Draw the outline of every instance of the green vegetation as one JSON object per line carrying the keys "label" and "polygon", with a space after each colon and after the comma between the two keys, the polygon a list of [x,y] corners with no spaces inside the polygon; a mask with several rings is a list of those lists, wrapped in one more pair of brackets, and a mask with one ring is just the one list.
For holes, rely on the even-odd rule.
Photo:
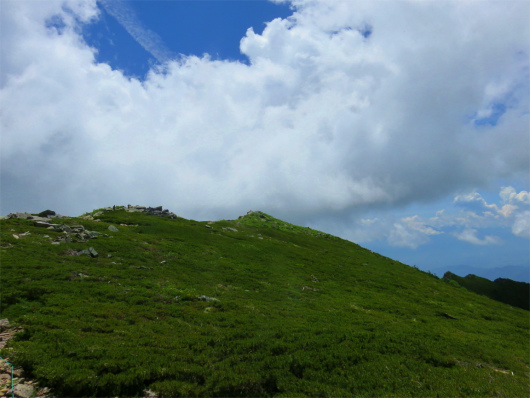
{"label": "green vegetation", "polygon": [[[530,369],[529,313],[451,285],[440,279],[336,237],[283,222],[258,211],[238,220],[211,223],[162,218],[118,210],[103,212],[98,221],[79,219],[54,220],[103,234],[84,242],[74,239],[51,244],[65,233],[36,227],[28,219],[1,220],[1,315],[25,328],[0,354],[23,368],[59,396],[140,396],[146,387],[165,397],[188,396],[334,396],[378,397],[383,396],[477,396],[528,397]],[[72,255],[92,246],[100,255]],[[115,233],[107,228],[112,224],[119,229]]]}
{"label": "green vegetation", "polygon": [[530,284],[523,282],[519,282],[508,279],[500,278],[493,281],[472,274],[462,277],[450,272],[445,272],[443,280],[450,281],[471,291],[488,297],[492,299],[530,311]]}

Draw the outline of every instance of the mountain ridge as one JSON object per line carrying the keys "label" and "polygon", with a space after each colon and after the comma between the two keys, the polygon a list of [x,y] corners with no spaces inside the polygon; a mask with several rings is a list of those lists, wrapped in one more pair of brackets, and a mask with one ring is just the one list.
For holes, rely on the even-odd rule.
{"label": "mountain ridge", "polygon": [[284,222],[262,212],[252,212],[237,220],[199,221],[159,216],[137,209],[111,207],[68,218],[49,217],[47,221],[15,217],[0,220],[2,267],[2,316],[25,329],[1,353],[60,396],[140,396],[148,389],[160,397],[179,396],[482,396],[486,395],[525,396],[530,373],[528,313],[452,285],[429,274],[334,236]]}

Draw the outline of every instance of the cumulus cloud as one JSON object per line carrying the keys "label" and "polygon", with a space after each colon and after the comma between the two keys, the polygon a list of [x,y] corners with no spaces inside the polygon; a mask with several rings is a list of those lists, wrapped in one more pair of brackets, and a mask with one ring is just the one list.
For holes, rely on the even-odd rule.
{"label": "cumulus cloud", "polygon": [[[499,194],[501,200],[497,203],[487,203],[480,193],[474,191],[468,194],[462,194],[456,195],[453,201],[456,207],[437,211],[432,217],[422,217],[418,215],[396,218],[392,214],[381,215],[371,218],[360,218],[350,224],[349,236],[356,242],[369,242],[379,240],[385,240],[393,246],[415,249],[431,241],[434,236],[443,234],[474,245],[481,245],[502,244],[503,242],[499,237],[486,234],[490,228],[500,228],[511,232],[518,237],[524,238],[530,236],[530,209],[524,203],[527,191],[517,191],[512,186],[502,188]],[[519,201],[519,206],[504,203],[514,201]],[[486,236],[479,239],[479,234]]]}
{"label": "cumulus cloud", "polygon": [[530,211],[526,210],[516,216],[512,227],[512,231],[514,235],[521,237],[526,237],[526,238],[530,237]]}
{"label": "cumulus cloud", "polygon": [[477,235],[477,230],[473,229],[466,229],[461,232],[454,234],[456,238],[462,241],[476,245],[480,245],[501,244],[502,240],[498,237],[494,236],[486,236],[481,240]]}
{"label": "cumulus cloud", "polygon": [[502,198],[503,202],[508,204],[515,203],[519,203],[530,204],[530,195],[528,191],[521,191],[517,193],[514,187],[509,186],[507,187],[502,187],[499,195]]}
{"label": "cumulus cloud", "polygon": [[443,232],[438,231],[427,225],[428,224],[416,215],[415,216],[402,218],[399,222],[394,223],[391,229],[388,237],[388,241],[391,245],[415,249],[419,246],[428,242],[431,235],[437,235]]}
{"label": "cumulus cloud", "polygon": [[[128,78],[108,65],[95,62],[94,50],[84,43],[79,27],[99,16],[96,0],[2,2],[1,25],[2,57],[0,101],[2,212],[54,208],[69,215],[111,204],[163,204],[184,216],[198,218],[234,217],[251,208],[267,210],[281,217],[320,217],[435,200],[462,187],[483,185],[497,179],[528,173],[528,18],[529,2],[399,2],[295,0],[292,17],[269,22],[261,35],[249,30],[241,42],[241,50],[249,59],[249,64],[193,56],[167,61],[163,45],[154,38],[146,48],[166,63],[164,68],[153,68],[143,81]],[[394,228],[393,242],[404,242],[403,235],[430,237],[436,226],[400,220]],[[485,126],[474,123],[476,115],[499,101],[507,104],[495,124]],[[55,17],[64,22],[63,30],[48,22]],[[148,31],[143,27],[136,40]],[[115,2],[105,1],[106,10]]]}
{"label": "cumulus cloud", "polygon": [[488,204],[484,198],[476,191],[471,193],[458,195],[454,197],[454,204],[467,210],[475,212],[482,212],[497,213],[499,210],[496,204]]}

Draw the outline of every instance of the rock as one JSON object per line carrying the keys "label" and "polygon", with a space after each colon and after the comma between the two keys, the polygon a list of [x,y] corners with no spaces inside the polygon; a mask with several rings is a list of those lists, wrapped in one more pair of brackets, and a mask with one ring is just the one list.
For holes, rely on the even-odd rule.
{"label": "rock", "polygon": [[458,318],[454,317],[447,313],[439,313],[438,315],[445,318],[453,320],[458,320]]}
{"label": "rock", "polygon": [[201,301],[208,301],[206,302],[213,301],[219,301],[219,299],[210,297],[203,295],[199,296],[196,298]]}
{"label": "rock", "polygon": [[55,216],[56,214],[56,212],[51,210],[46,210],[38,214],[39,217],[44,217]]}
{"label": "rock", "polygon": [[114,225],[109,225],[108,229],[113,232],[118,232],[117,226],[116,228]]}
{"label": "rock", "polygon": [[131,212],[142,212],[151,215],[162,217],[167,217],[172,219],[176,219],[177,215],[173,213],[166,209],[163,209],[162,206],[152,207],[139,206],[135,206],[127,205],[126,211]]}
{"label": "rock", "polygon": [[91,255],[89,256],[93,257],[93,258],[98,256],[98,252],[92,247],[87,248],[89,249],[84,249],[78,252],[79,255],[84,254]]}
{"label": "rock", "polygon": [[160,264],[162,264],[167,265],[168,263],[168,262],[164,260],[165,261],[161,261]]}
{"label": "rock", "polygon": [[81,273],[82,272],[72,271],[71,273],[72,275],[72,279],[79,278],[79,279],[83,279],[89,277],[89,275]]}
{"label": "rock", "polygon": [[101,235],[102,234],[96,231],[86,231],[86,236],[91,239],[94,239]]}
{"label": "rock", "polygon": [[85,231],[85,229],[83,225],[70,225],[72,226],[68,226],[70,227],[72,231],[76,232],[80,232]]}
{"label": "rock", "polygon": [[15,394],[20,397],[25,398],[29,398],[33,395],[34,391],[34,387],[31,385],[24,384],[20,384],[16,386],[15,385],[14,390]]}
{"label": "rock", "polygon": [[55,230],[64,232],[69,233],[73,232],[72,231],[72,228],[69,226],[64,224],[60,224],[58,225],[54,225]]}
{"label": "rock", "polygon": [[205,225],[206,228],[213,228],[209,225]]}
{"label": "rock", "polygon": [[[31,219],[35,222],[35,221],[48,222],[50,221],[50,218],[44,217],[33,216]],[[29,217],[28,219],[30,219]]]}
{"label": "rock", "polygon": [[27,212],[21,213],[22,212],[17,212],[15,213],[10,213],[5,217],[8,219],[16,218],[27,219],[31,219],[34,217],[29,213],[25,213]]}
{"label": "rock", "polygon": [[50,223],[42,221],[35,221],[34,224],[35,227],[44,227],[42,228],[54,227],[54,225]]}
{"label": "rock", "polygon": [[12,235],[15,239],[19,239],[19,236],[14,234]]}

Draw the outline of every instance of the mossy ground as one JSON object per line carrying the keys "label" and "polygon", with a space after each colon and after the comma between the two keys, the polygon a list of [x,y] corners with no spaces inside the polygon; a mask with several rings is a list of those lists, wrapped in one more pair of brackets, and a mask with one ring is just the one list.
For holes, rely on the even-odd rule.
{"label": "mossy ground", "polygon": [[[476,295],[411,267],[369,251],[353,243],[307,228],[293,226],[258,211],[239,220],[208,223],[182,219],[173,220],[120,210],[103,213],[99,222],[74,218],[64,221],[111,235],[84,242],[50,244],[58,232],[33,227],[32,221],[14,219],[1,221],[1,262],[2,316],[23,325],[24,330],[3,354],[23,367],[60,396],[136,396],[148,388],[164,396],[434,396],[527,396],[529,391],[530,330],[528,312]],[[91,246],[98,251],[99,257],[66,255]],[[195,299],[202,294],[220,301],[202,301]],[[11,235],[27,231],[31,233],[16,239]],[[107,230],[110,223],[118,227],[118,233]]]}

